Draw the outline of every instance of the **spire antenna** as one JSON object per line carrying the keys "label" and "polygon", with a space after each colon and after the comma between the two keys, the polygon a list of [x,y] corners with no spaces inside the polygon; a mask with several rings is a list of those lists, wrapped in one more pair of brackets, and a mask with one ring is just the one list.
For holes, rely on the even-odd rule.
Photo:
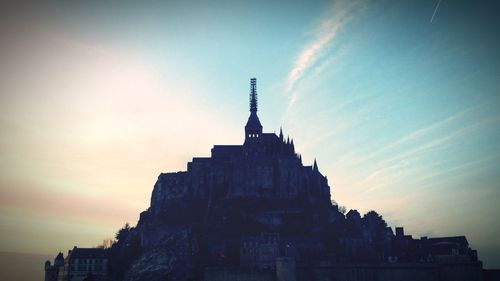
{"label": "spire antenna", "polygon": [[250,98],[249,96],[250,104],[250,112],[257,112],[257,95],[256,82],[256,78],[251,78],[250,81]]}
{"label": "spire antenna", "polygon": [[257,95],[256,82],[256,78],[250,78],[250,90],[249,99],[250,115],[247,122],[245,126],[245,144],[259,143],[262,135],[262,126],[259,119],[257,115]]}

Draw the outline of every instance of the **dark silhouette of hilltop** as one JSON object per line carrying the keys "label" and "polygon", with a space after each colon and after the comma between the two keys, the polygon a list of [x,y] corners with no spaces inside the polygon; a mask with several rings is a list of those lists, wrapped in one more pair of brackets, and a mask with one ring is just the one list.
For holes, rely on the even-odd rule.
{"label": "dark silhouette of hilltop", "polygon": [[115,244],[108,250],[108,276],[102,279],[134,281],[139,280],[392,280],[481,280],[482,268],[475,251],[470,249],[465,236],[415,239],[398,226],[394,232],[377,212],[371,211],[363,215],[354,209],[346,213],[332,200],[327,178],[321,173],[315,160],[312,166],[303,165],[300,154],[296,153],[293,140],[280,134],[264,133],[258,114],[256,80],[251,78],[250,97],[250,115],[244,129],[245,139],[243,145],[215,145],[211,151],[211,157],[196,157],[187,164],[187,171],[160,174],[152,192],[150,207],[142,213],[136,227],[127,225],[117,232]]}

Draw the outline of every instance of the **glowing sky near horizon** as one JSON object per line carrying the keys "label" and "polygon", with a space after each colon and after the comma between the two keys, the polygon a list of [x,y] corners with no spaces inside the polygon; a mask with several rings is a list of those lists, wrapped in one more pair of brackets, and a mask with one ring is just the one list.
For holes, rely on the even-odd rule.
{"label": "glowing sky near horizon", "polygon": [[136,224],[139,213],[149,207],[149,199],[156,177],[162,172],[185,170],[187,161],[196,156],[208,156],[213,144],[242,144],[244,125],[248,116],[249,79],[256,76],[259,95],[259,116],[266,132],[283,130],[292,137],[306,165],[316,158],[321,172],[328,176],[334,199],[347,207],[366,212],[373,209],[381,213],[391,226],[405,226],[406,232],[415,236],[465,235],[488,267],[500,267],[500,129],[500,9],[498,1],[440,1],[436,12],[438,1],[364,1],[236,1],[209,3],[201,1],[135,3],[127,1],[55,1],[0,5],[0,251],[53,254],[77,246],[93,246],[110,237],[127,221]]}

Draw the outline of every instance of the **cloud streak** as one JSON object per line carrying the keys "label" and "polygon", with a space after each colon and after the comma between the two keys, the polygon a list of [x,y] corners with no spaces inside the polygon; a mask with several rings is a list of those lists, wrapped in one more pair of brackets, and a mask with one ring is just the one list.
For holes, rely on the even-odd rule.
{"label": "cloud streak", "polygon": [[313,32],[315,38],[306,45],[297,56],[289,73],[286,83],[286,93],[292,93],[290,103],[292,103],[296,100],[297,96],[296,92],[293,92],[297,84],[318,61],[322,57],[325,55],[325,51],[332,43],[338,35],[339,31],[352,19],[354,12],[359,8],[359,1],[341,1],[335,3],[330,10],[331,12],[320,23]]}
{"label": "cloud streak", "polygon": [[430,21],[430,23],[432,23],[436,14],[438,10],[442,0],[438,0],[438,1],[435,8],[431,18]]}
{"label": "cloud streak", "polygon": [[370,153],[365,153],[362,155],[357,155],[357,153],[350,153],[344,156],[339,162],[339,164],[348,165],[357,165],[368,162],[382,155],[392,152],[394,149],[411,144],[415,142],[420,142],[431,135],[446,129],[463,119],[469,117],[470,113],[474,113],[483,108],[483,106],[472,106],[474,107],[467,108],[443,119],[437,121],[424,127],[418,129],[392,142],[385,145]]}
{"label": "cloud streak", "polygon": [[[450,142],[460,139],[463,139],[467,136],[485,127],[498,123],[498,118],[491,118],[467,126],[454,131],[446,135],[434,140],[402,152],[389,159],[380,162],[379,168],[357,183],[356,186],[370,186],[367,191],[373,191],[395,183],[402,179],[408,180],[409,174],[419,174],[415,173],[422,164],[421,162],[415,160],[421,156],[428,156],[440,149],[442,149],[450,147]],[[436,173],[429,174],[426,171],[426,176],[422,177],[411,177],[410,182],[414,183],[446,173],[456,170],[464,168],[464,165],[460,165],[448,170],[443,170]],[[467,167],[472,166],[489,159],[488,157],[480,161],[470,161]],[[428,162],[425,167],[430,168]]]}

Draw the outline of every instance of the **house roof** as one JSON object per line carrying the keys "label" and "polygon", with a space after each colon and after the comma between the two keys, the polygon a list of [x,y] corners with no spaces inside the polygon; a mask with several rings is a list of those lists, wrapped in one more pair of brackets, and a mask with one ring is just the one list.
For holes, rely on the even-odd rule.
{"label": "house roof", "polygon": [[79,248],[75,247],[72,251],[71,253],[71,257],[72,259],[77,258],[104,258],[106,257],[106,253],[104,249],[96,248]]}
{"label": "house roof", "polygon": [[64,260],[63,253],[62,252],[58,252],[60,253],[56,256],[56,260]]}
{"label": "house roof", "polygon": [[433,244],[431,245],[442,244],[455,243],[463,246],[467,246],[469,245],[467,240],[465,236],[455,236],[451,237],[444,237],[430,238],[428,239],[428,243]]}

